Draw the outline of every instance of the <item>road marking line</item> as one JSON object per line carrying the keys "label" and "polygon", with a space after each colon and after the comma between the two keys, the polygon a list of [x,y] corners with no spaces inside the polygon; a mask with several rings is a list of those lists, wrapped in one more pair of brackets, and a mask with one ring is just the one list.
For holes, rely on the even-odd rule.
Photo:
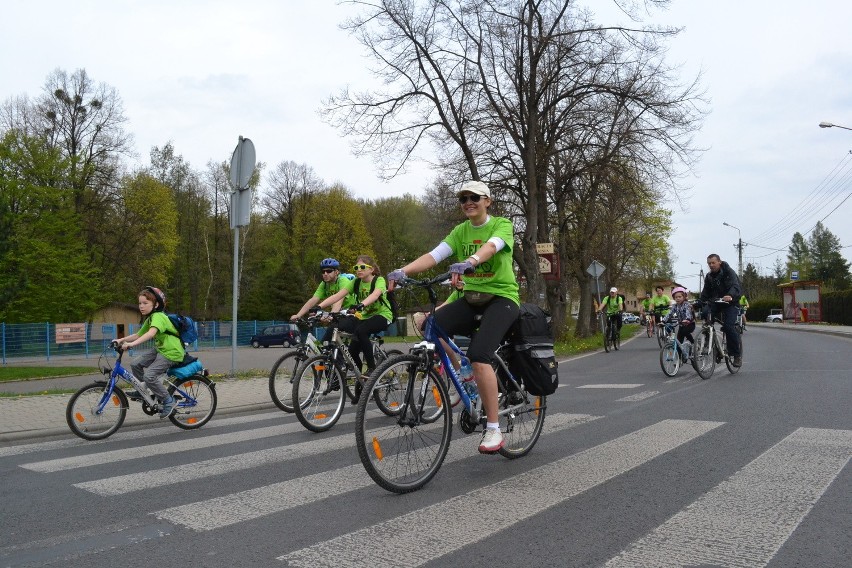
{"label": "road marking line", "polygon": [[[88,441],[75,437],[66,439],[24,444],[0,448],[0,457],[25,454],[41,451],[47,451],[72,447],[92,447],[96,445],[163,436],[167,431],[174,435],[181,435],[181,430],[169,430],[164,424],[162,428],[154,428],[143,430],[119,432],[104,440]],[[205,431],[213,429],[280,417],[284,413],[277,411],[262,414],[219,419],[213,419],[203,427]]]}
{"label": "road marking line", "polygon": [[761,455],[742,469],[610,560],[605,566],[611,568],[642,566],[673,567],[707,565],[743,568],[762,567],[768,564],[852,457],[852,431],[800,428]]}
{"label": "road marking line", "polygon": [[[271,426],[258,429],[190,439],[170,440],[166,443],[157,444],[98,453],[23,464],[19,467],[39,472],[54,472],[135,459],[147,458],[153,453],[160,455],[183,452],[233,443],[284,435],[305,430],[302,425],[297,422],[284,425]],[[354,422],[355,416],[354,412],[341,417],[338,424]]]}
{"label": "road marking line", "polygon": [[581,389],[631,389],[638,388],[644,386],[644,384],[589,384],[576,387],[576,388]]}
{"label": "road marking line", "polygon": [[640,401],[654,396],[660,393],[660,391],[644,391],[639,393],[618,399],[617,398],[616,402],[631,402]]}
{"label": "road marking line", "polygon": [[[501,481],[389,520],[279,557],[291,566],[343,568],[357,566],[370,567],[387,564],[390,558],[397,566],[419,566],[495,534],[499,530],[504,529],[646,463],[718,427],[724,423],[681,420],[666,420],[579,453]],[[471,523],[471,511],[489,510],[488,531],[484,530],[476,523]],[[543,478],[551,484],[546,492],[529,492]]]}
{"label": "road marking line", "polygon": [[[174,507],[155,513],[157,518],[170,521],[198,531],[208,531],[284,511],[291,508],[339,495],[374,485],[372,481],[359,463],[328,472],[324,472],[194,503]],[[546,416],[543,435],[548,435],[595,420],[601,417],[579,414],[555,414]],[[475,435],[454,440],[443,464],[475,457],[478,439]]]}

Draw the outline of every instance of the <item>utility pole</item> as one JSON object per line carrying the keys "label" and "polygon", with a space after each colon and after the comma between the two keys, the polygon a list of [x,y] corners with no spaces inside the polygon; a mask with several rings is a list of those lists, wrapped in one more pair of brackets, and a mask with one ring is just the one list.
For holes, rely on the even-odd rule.
{"label": "utility pole", "polygon": [[726,222],[723,222],[723,225],[736,229],[738,232],[738,242],[734,245],[738,251],[738,276],[742,279],[743,269],[743,262],[742,258],[744,245],[742,241],[740,229]]}

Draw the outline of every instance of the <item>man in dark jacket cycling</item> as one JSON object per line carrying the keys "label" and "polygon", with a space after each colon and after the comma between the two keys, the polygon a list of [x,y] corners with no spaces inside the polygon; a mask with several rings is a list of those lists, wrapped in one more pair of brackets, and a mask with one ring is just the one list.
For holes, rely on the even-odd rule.
{"label": "man in dark jacket cycling", "polygon": [[[733,357],[733,365],[739,368],[742,364],[740,336],[735,326],[736,319],[738,314],[738,304],[742,291],[738,276],[728,263],[721,260],[718,254],[713,253],[707,257],[707,263],[710,270],[705,277],[703,289],[700,296],[700,302],[702,306],[707,307],[714,316],[721,314],[723,319],[722,329],[725,335],[728,353]],[[716,299],[724,300],[728,304],[715,304]]]}

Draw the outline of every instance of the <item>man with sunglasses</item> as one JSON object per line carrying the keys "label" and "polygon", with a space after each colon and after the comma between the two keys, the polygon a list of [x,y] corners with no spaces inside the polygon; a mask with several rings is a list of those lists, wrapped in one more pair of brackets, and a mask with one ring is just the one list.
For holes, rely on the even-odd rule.
{"label": "man with sunglasses", "polygon": [[[450,335],[470,335],[478,327],[466,354],[472,363],[476,382],[488,422],[478,449],[481,454],[495,454],[504,444],[498,413],[498,385],[491,359],[500,342],[519,314],[519,288],[513,271],[512,250],[514,243],[513,225],[509,219],[489,216],[488,209],[492,202],[489,186],[480,181],[472,181],[464,183],[458,193],[459,204],[467,220],[455,227],[435,249],[388,275],[387,280],[394,281],[428,270],[449,257],[457,261],[449,267],[454,286],[461,278],[464,282],[464,297],[435,311],[435,322]],[[481,323],[475,320],[481,314]]]}
{"label": "man with sunglasses", "polygon": [[[335,258],[327,258],[321,261],[320,265],[322,281],[318,286],[312,297],[308,299],[299,311],[295,314],[291,316],[290,320],[297,320],[307,314],[311,308],[317,305],[324,300],[334,295],[340,291],[341,287],[353,280],[354,276],[347,274],[341,274],[340,269],[340,264]],[[334,305],[331,310],[336,311],[353,306],[356,302],[353,294],[348,294],[341,300],[340,305]],[[349,289],[351,292],[351,285]]]}

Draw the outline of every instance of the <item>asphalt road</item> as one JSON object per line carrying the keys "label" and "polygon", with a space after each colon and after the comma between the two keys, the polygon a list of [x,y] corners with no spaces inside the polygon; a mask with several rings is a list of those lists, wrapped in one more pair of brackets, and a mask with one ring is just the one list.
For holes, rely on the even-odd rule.
{"label": "asphalt road", "polygon": [[560,365],[560,389],[548,399],[545,432],[529,456],[514,460],[476,454],[477,436],[454,431],[453,448],[459,452],[422,491],[400,496],[384,492],[366,475],[355,452],[351,407],[332,431],[317,435],[304,430],[292,415],[269,411],[217,418],[199,431],[185,432],[168,425],[121,430],[106,442],[91,443],[67,437],[0,447],[0,474],[5,482],[1,503],[0,566],[142,567],[157,564],[204,566],[523,566],[627,566],[848,567],[852,552],[852,467],[852,389],[849,339],[755,327],[745,335],[745,366],[737,376],[722,368],[704,382],[688,367],[672,380],[661,373],[655,340],[639,336],[612,354],[598,353]]}

